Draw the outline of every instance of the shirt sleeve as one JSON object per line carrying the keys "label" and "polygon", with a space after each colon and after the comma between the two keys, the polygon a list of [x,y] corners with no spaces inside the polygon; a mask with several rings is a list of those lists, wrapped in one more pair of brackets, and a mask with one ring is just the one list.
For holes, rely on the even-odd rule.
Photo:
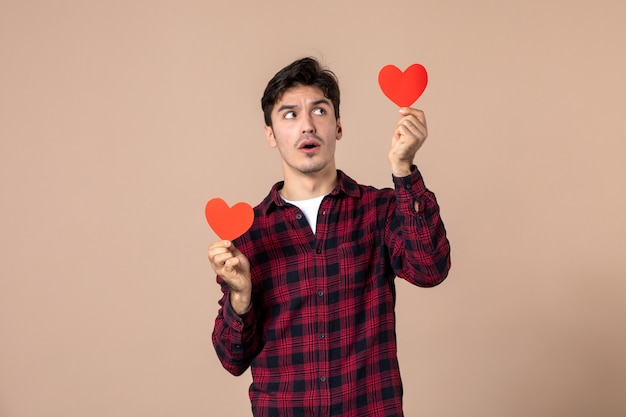
{"label": "shirt sleeve", "polygon": [[[385,238],[387,246],[390,252],[391,263],[396,275],[416,285],[424,287],[431,287],[439,284],[446,278],[450,268],[450,246],[444,225],[440,216],[440,210],[434,194],[426,188],[421,174],[415,165],[411,169],[412,173],[405,177],[393,177],[394,185],[395,199],[388,208]],[[414,207],[417,202],[417,211]]]}
{"label": "shirt sleeve", "polygon": [[219,359],[225,369],[232,374],[237,376],[242,374],[249,366],[252,360],[257,355],[260,344],[260,340],[257,330],[257,322],[255,314],[254,303],[246,313],[239,315],[234,311],[230,303],[230,293],[227,285],[218,277],[217,280],[221,285],[223,296],[219,302],[220,306],[215,322],[212,338],[213,344]]}

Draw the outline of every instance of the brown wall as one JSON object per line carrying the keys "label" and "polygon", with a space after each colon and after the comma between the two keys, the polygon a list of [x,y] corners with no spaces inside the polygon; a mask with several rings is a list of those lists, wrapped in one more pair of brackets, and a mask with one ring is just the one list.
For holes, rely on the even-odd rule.
{"label": "brown wall", "polygon": [[0,4],[0,417],[249,416],[248,373],[236,379],[221,369],[209,340],[220,294],[206,259],[206,246],[215,239],[203,216],[204,202],[213,197],[257,203],[281,175],[278,157],[264,140],[259,100],[266,82],[280,67],[303,55],[318,56],[340,76],[344,138],[338,146],[338,166],[361,182],[383,187],[391,184],[386,152],[398,112],[377,88],[377,72],[386,63],[404,67],[417,61],[428,68],[431,82],[418,104],[426,111],[431,135],[417,159],[429,187],[437,193],[453,248],[453,269],[446,283],[428,291],[398,283],[399,354],[405,382],[406,416],[622,416],[626,414],[626,215],[624,100],[626,96],[626,7],[624,1],[416,1],[238,1],[58,1],[2,0]]}

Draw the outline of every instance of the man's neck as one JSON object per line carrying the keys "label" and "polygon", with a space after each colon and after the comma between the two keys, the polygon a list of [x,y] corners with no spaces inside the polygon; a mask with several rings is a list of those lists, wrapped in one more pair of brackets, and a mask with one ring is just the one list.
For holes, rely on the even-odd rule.
{"label": "man's neck", "polygon": [[284,176],[284,185],[280,192],[283,197],[289,200],[294,201],[305,200],[329,194],[336,186],[338,181],[337,171],[333,166],[333,169],[310,174],[296,173],[292,173]]}

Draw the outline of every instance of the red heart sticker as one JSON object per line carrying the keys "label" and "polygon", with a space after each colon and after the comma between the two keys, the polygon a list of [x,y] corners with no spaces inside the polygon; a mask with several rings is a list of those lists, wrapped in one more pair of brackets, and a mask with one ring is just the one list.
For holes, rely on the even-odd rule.
{"label": "red heart sticker", "polygon": [[252,226],[254,218],[254,212],[252,207],[248,204],[244,202],[237,203],[230,208],[222,198],[214,198],[207,202],[205,209],[205,215],[208,223],[219,238],[225,240],[233,240],[242,235]]}
{"label": "red heart sticker", "polygon": [[400,107],[410,107],[421,96],[425,89],[428,81],[426,69],[421,64],[413,64],[403,72],[397,67],[393,65],[386,65],[380,71],[378,77],[378,81],[382,91],[390,100]]}

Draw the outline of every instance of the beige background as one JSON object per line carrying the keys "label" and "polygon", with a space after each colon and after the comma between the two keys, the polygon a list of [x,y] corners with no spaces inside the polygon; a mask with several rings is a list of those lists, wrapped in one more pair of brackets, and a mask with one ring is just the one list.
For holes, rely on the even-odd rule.
{"label": "beige background", "polygon": [[398,113],[380,91],[375,78],[383,64],[405,67],[418,61],[429,70],[430,83],[418,105],[427,112],[431,137],[417,157],[429,187],[437,193],[453,248],[453,269],[446,283],[429,291],[398,283],[399,353],[404,376],[406,416],[626,416],[626,237],[625,137],[626,9],[623,0],[573,1],[400,0],[391,2],[357,1],[158,1],[0,0],[0,417],[250,416],[247,394],[250,374],[235,379],[220,367],[209,339],[220,293],[206,259],[206,246],[215,238],[203,218],[204,202],[214,197],[257,203],[281,174],[277,155],[264,141],[259,100],[266,82],[280,67],[304,55],[315,55],[335,71],[341,80],[344,138],[338,147],[338,165],[358,181],[382,187],[391,184],[385,153]]}

